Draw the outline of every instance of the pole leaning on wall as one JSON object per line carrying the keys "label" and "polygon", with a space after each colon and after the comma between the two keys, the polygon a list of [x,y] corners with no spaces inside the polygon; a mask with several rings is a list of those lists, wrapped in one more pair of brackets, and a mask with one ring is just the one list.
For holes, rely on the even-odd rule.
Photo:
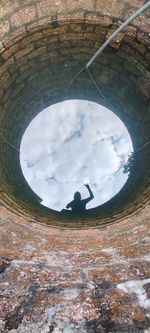
{"label": "pole leaning on wall", "polygon": [[115,37],[126,27],[137,17],[141,14],[147,9],[150,8],[150,1],[149,1],[138,10],[129,18],[111,35],[108,39],[99,49],[92,57],[88,62],[85,67],[87,70],[95,60],[106,47],[106,46],[110,44]]}

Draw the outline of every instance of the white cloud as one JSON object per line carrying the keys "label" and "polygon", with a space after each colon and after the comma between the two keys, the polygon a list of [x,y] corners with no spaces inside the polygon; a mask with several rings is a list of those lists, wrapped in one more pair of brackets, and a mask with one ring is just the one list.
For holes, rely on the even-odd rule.
{"label": "white cloud", "polygon": [[95,103],[84,101],[73,100],[56,104],[46,109],[37,116],[31,123],[24,134],[21,145],[21,153],[20,158],[22,170],[26,179],[32,188],[43,200],[43,204],[57,210],[64,208],[68,202],[72,200],[73,195],[78,189],[85,198],[89,195],[83,184],[88,181],[94,193],[95,198],[88,204],[87,208],[94,207],[107,201],[119,191],[127,180],[127,176],[122,173],[123,169],[123,165],[128,158],[128,154],[133,150],[131,140],[126,128],[119,118],[115,116],[112,112],[101,106]]}

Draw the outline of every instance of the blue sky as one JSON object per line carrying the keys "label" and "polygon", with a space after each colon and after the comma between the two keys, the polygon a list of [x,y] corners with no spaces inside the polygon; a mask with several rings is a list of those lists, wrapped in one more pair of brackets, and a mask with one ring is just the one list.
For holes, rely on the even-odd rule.
{"label": "blue sky", "polygon": [[42,204],[53,209],[60,210],[66,206],[66,204],[72,200],[74,192],[80,191],[83,198],[88,196],[87,190],[83,184],[88,182],[94,194],[94,198],[87,206],[87,208],[95,207],[107,201],[120,191],[126,181],[128,176],[123,173],[123,166],[127,160],[129,155],[133,149],[131,140],[127,130],[119,118],[110,111],[96,103],[78,100],[72,100],[55,104],[41,112],[30,124],[24,134],[21,144],[20,162],[24,176],[34,192],[42,198]]}

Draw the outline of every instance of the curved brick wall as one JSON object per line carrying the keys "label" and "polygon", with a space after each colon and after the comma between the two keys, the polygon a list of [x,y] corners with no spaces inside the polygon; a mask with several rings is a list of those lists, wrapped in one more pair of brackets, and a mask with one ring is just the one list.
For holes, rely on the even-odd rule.
{"label": "curved brick wall", "polygon": [[[0,142],[0,191],[1,195],[0,218],[2,229],[2,256],[0,270],[2,278],[1,288],[2,300],[0,310],[0,331],[5,332],[28,332],[74,333],[139,332],[148,333],[150,328],[149,316],[150,304],[149,238],[149,225],[150,211],[148,206],[150,193],[149,169],[150,161],[149,146],[136,155],[136,159],[128,181],[118,195],[105,205],[89,211],[89,217],[81,220],[69,219],[41,206],[38,197],[32,192],[22,175],[19,162],[19,153],[6,144],[1,137]],[[69,98],[82,98],[89,99],[108,106],[105,100],[101,97],[86,73],[82,74],[69,89],[69,84],[74,76],[115,29],[145,1],[90,0],[86,1],[74,0],[54,1],[46,0],[2,1],[0,3],[0,125],[1,131],[5,138],[19,148],[21,139],[26,127],[37,113],[50,104]],[[146,11],[111,44],[96,61],[90,69],[105,94],[114,106],[113,110],[123,120],[129,131],[136,149],[145,143],[150,137],[149,124],[150,120],[149,99],[150,95],[149,74],[149,11]],[[99,225],[102,227],[95,229],[71,230],[67,228],[92,227]],[[64,228],[58,229],[45,225],[46,223]]]}
{"label": "curved brick wall", "polygon": [[[72,1],[68,3],[64,1],[52,2],[47,1],[9,2],[1,3],[1,35],[2,39],[1,48],[1,88],[0,92],[1,102],[1,110],[0,117],[2,133],[7,140],[19,148],[22,136],[27,126],[36,114],[50,104],[69,98],[80,98],[93,100],[110,107],[100,94],[93,84],[87,73],[82,74],[69,88],[70,82],[76,73],[81,69],[100,46],[125,18],[138,8],[137,3],[132,6],[126,1],[120,3],[110,1],[107,5],[102,1],[91,1],[83,5],[82,1]],[[112,110],[120,116],[128,128],[132,138],[135,150],[142,146],[149,138],[149,69],[148,10],[142,15],[134,22],[134,26],[128,27],[124,32],[119,34],[115,40],[94,63],[91,69],[99,85],[113,106]],[[66,219],[55,212],[41,206],[37,197],[31,190],[22,175],[19,160],[19,153],[9,146],[1,138],[0,147],[2,157],[1,168],[1,186],[2,200],[10,207],[37,220],[57,225],[66,225]],[[106,204],[88,212],[88,217],[82,223],[78,220],[78,226],[85,224],[89,226],[106,223],[122,219],[145,206],[149,200],[149,165],[150,161],[149,146],[136,155],[135,164],[127,183],[117,196]],[[70,227],[75,225],[71,222]]]}

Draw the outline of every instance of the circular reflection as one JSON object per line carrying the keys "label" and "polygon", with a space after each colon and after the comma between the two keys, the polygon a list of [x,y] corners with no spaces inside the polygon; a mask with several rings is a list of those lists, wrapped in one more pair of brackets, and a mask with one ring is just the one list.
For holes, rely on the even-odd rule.
{"label": "circular reflection", "polygon": [[34,118],[26,130],[22,138],[20,160],[22,170],[25,178],[32,189],[42,200],[42,204],[53,209],[58,210],[65,208],[67,203],[71,201],[75,192],[80,191],[82,198],[86,198],[88,193],[84,183],[89,183],[94,195],[94,199],[87,204],[87,209],[97,206],[106,202],[118,193],[127,180],[128,175],[123,173],[124,166],[128,160],[128,156],[133,150],[131,139],[127,130],[122,121],[113,113],[99,104],[83,100],[68,100],[48,107]]}

